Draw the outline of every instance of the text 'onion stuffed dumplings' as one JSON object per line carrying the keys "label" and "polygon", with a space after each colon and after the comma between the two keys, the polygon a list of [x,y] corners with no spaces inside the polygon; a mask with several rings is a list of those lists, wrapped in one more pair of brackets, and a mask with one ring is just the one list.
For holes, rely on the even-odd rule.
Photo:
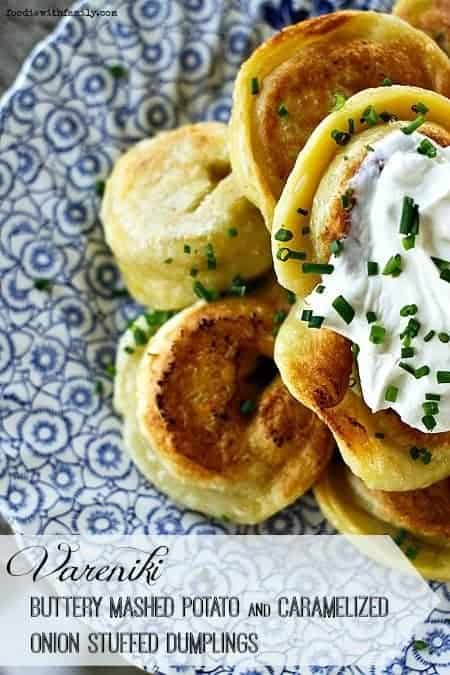
{"label": "text 'onion stuffed dumplings'", "polygon": [[[242,299],[230,299],[208,304],[200,302],[184,310],[169,320],[145,346],[136,346],[131,328],[119,343],[115,389],[115,405],[124,418],[124,442],[126,448],[148,479],[178,502],[216,517],[225,517],[239,523],[258,523],[291,503],[309,489],[321,473],[332,455],[333,440],[327,428],[317,417],[294,399],[284,386],[272,363],[274,335],[279,319],[280,305],[254,297]],[[146,330],[145,319],[139,319],[142,330]]]}
{"label": "text 'onion stuffed dumplings'", "polygon": [[195,286],[196,282],[215,292],[229,290],[235,277],[254,278],[266,272],[271,267],[270,246],[261,215],[245,198],[230,168],[227,146],[227,126],[217,123],[200,123],[184,126],[138,143],[118,160],[107,183],[101,213],[106,239],[113,252],[131,295],[141,303],[157,308],[174,309],[186,306],[196,300]]}

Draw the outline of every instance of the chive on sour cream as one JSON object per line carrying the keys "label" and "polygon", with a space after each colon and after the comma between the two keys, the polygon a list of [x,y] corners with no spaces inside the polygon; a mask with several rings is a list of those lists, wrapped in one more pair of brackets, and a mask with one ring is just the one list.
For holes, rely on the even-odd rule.
{"label": "chive on sour cream", "polygon": [[343,335],[359,346],[357,361],[363,398],[373,412],[388,408],[394,409],[405,423],[419,430],[434,433],[450,430],[450,261],[450,150],[439,147],[417,132],[407,135],[397,128],[375,144],[350,182],[345,201],[351,196],[351,225],[348,235],[333,250],[330,261],[335,270],[322,281],[326,289],[314,290],[306,300],[306,309],[312,309],[314,316],[324,316],[323,326]]}

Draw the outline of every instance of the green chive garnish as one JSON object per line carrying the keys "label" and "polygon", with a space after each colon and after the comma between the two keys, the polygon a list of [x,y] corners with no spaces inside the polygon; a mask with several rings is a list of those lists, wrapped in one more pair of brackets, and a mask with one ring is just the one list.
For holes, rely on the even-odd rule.
{"label": "green chive garnish", "polygon": [[145,345],[148,341],[148,337],[147,333],[137,326],[135,326],[132,330],[134,339],[137,346],[138,345]]}
{"label": "green chive garnish", "polygon": [[316,293],[321,294],[324,292],[325,288],[325,286],[323,285],[318,285],[315,290]]}
{"label": "green chive garnish", "polygon": [[230,227],[229,229],[228,227],[227,233],[230,238],[233,238],[238,236],[238,231],[236,228],[232,227]]}
{"label": "green chive garnish", "polygon": [[217,291],[208,289],[199,281],[195,281],[193,285],[193,290],[195,294],[198,297],[208,302],[211,302],[218,299],[219,295]]}
{"label": "green chive garnish", "polygon": [[441,399],[441,395],[432,393],[426,393],[425,395],[425,399],[428,401],[440,401]]}
{"label": "green chive garnish", "polygon": [[198,269],[196,268],[191,268],[190,272],[190,276],[192,277],[196,277],[198,274]]}
{"label": "green chive garnish", "polygon": [[207,263],[207,268],[210,270],[215,270],[217,266],[217,263],[213,247],[211,243],[208,243],[205,248],[205,252]]}
{"label": "green chive garnish", "polygon": [[415,235],[408,235],[402,239],[402,245],[405,251],[412,250],[415,246]]}
{"label": "green chive garnish", "polygon": [[232,283],[230,288],[229,293],[234,296],[242,297],[246,294],[247,290],[247,286],[245,280],[238,275],[232,279]]}
{"label": "green chive garnish", "polygon": [[440,275],[440,279],[441,279],[447,282],[450,282],[450,269],[445,269],[441,271]]}
{"label": "green chive garnish", "polygon": [[376,314],[372,311],[368,311],[366,314],[366,318],[368,323],[374,323],[377,319],[377,318]]}
{"label": "green chive garnish", "polygon": [[385,401],[390,402],[396,402],[398,395],[398,388],[392,385],[389,385],[386,390],[385,393]]}
{"label": "green chive garnish", "polygon": [[367,264],[367,270],[368,276],[373,276],[378,275],[379,271],[379,267],[377,262],[372,261],[368,261]]}
{"label": "green chive garnish", "polygon": [[426,415],[422,418],[422,422],[427,429],[431,431],[436,425],[437,423],[434,417],[430,415]]}
{"label": "green chive garnish", "polygon": [[309,322],[313,315],[313,311],[311,310],[304,309],[302,312],[301,317],[301,321]]}
{"label": "green chive garnish", "polygon": [[95,189],[96,193],[99,197],[103,197],[105,190],[105,188],[106,184],[104,180],[97,180],[95,184]]}
{"label": "green chive garnish", "polygon": [[383,275],[389,275],[393,277],[399,276],[402,271],[402,259],[400,254],[396,254],[393,256],[391,256],[387,262],[382,272]]}
{"label": "green chive garnish", "polygon": [[406,337],[413,338],[417,336],[421,326],[420,322],[413,318],[410,318],[405,329],[400,336],[402,339]]}
{"label": "green chive garnish", "polygon": [[426,105],[420,102],[416,103],[418,104],[415,104],[411,107],[412,111],[417,113],[420,114],[426,114],[430,111],[429,110]]}
{"label": "green chive garnish", "polygon": [[360,349],[358,344],[354,343],[352,343],[351,348],[351,350],[354,356],[357,356],[359,353]]}
{"label": "green chive garnish", "polygon": [[252,400],[248,399],[244,401],[243,401],[240,406],[240,411],[242,415],[250,415],[255,409],[255,404]]}
{"label": "green chive garnish", "polygon": [[372,325],[369,336],[370,341],[375,344],[381,344],[384,342],[386,335],[386,330],[384,327],[377,325]]}
{"label": "green chive garnish", "polygon": [[414,235],[418,234],[419,228],[419,213],[418,206],[410,196],[404,196],[399,230],[401,234],[408,235]]}
{"label": "green chive garnish", "polygon": [[355,315],[354,309],[342,295],[336,297],[332,304],[333,307],[336,311],[347,324],[350,324],[353,319]]}
{"label": "green chive garnish", "polygon": [[430,373],[430,368],[425,365],[421,367],[416,369],[414,374],[416,379],[420,379]]}
{"label": "green chive garnish", "polygon": [[187,244],[184,244],[184,253],[189,254],[191,253],[191,246]]}
{"label": "green chive garnish", "polygon": [[423,114],[419,114],[410,124],[405,127],[401,127],[401,130],[404,134],[409,135],[411,134],[421,126],[425,121],[425,115]]}
{"label": "green chive garnish", "polygon": [[116,373],[116,368],[114,364],[108,364],[105,368],[105,373],[109,375],[111,377],[115,377]]}
{"label": "green chive garnish", "polygon": [[51,280],[43,278],[37,278],[33,280],[33,285],[36,290],[43,291],[47,291],[51,290],[53,283]]}
{"label": "green chive garnish", "polygon": [[305,252],[301,251],[297,251],[290,249],[286,247],[282,247],[276,252],[276,257],[283,262],[288,261],[286,260],[292,259],[305,260],[307,256]]}
{"label": "green chive garnish", "polygon": [[259,92],[259,83],[258,78],[255,77],[251,79],[251,91],[252,95],[257,95]]}
{"label": "green chive garnish", "polygon": [[316,315],[313,315],[309,321],[308,323],[308,327],[311,328],[321,328],[322,325],[324,320],[324,317]]}
{"label": "green chive garnish", "polygon": [[120,79],[126,76],[127,75],[127,71],[124,67],[119,64],[117,64],[109,67],[108,69],[111,75],[116,79]]}
{"label": "green chive garnish", "polygon": [[415,371],[414,367],[406,363],[402,362],[400,362],[398,366],[407,372],[411,375],[415,377]]}
{"label": "green chive garnish", "polygon": [[349,117],[348,122],[348,131],[350,135],[353,135],[355,130],[355,124],[353,119]]}
{"label": "green chive garnish", "polygon": [[390,78],[386,77],[382,80],[380,87],[381,86],[392,86],[393,84],[392,80]]}
{"label": "green chive garnish", "polygon": [[450,337],[447,333],[443,332],[440,332],[438,335],[439,340],[443,343],[447,343],[450,341]]}
{"label": "green chive garnish", "polygon": [[412,358],[415,354],[415,349],[411,347],[403,347],[401,350],[401,358]]}
{"label": "green chive garnish", "polygon": [[439,407],[437,402],[433,401],[427,401],[421,405],[426,415],[435,415],[439,414]]}
{"label": "green chive garnish", "polygon": [[429,342],[435,335],[436,334],[434,330],[430,330],[424,337],[424,341],[427,342]]}
{"label": "green chive garnish", "polygon": [[417,149],[418,153],[431,158],[435,158],[437,154],[437,149],[429,139],[423,139],[419,145]]}
{"label": "green chive garnish", "polygon": [[337,257],[339,256],[343,249],[343,244],[340,240],[336,240],[331,243],[330,247],[331,253],[332,253]]}
{"label": "green chive garnish", "polygon": [[350,188],[341,196],[341,203],[343,208],[348,211],[352,209],[355,203],[355,199],[353,197],[354,190]]}
{"label": "green chive garnish", "polygon": [[283,242],[287,242],[291,240],[293,237],[293,233],[289,230],[284,228],[280,228],[275,234],[274,236],[275,240]]}
{"label": "green chive garnish", "polygon": [[334,266],[330,264],[320,263],[303,263],[302,268],[303,273],[326,274],[332,274],[334,270]]}
{"label": "green chive garnish", "polygon": [[450,383],[450,371],[437,371],[437,382],[441,384],[443,384]]}
{"label": "green chive garnish", "polygon": [[126,346],[124,349],[124,351],[128,354],[133,354],[135,350],[131,347],[130,346]]}
{"label": "green chive garnish", "polygon": [[373,126],[377,124],[380,119],[379,115],[375,109],[371,104],[364,111],[361,118],[361,123],[365,123],[369,126]]}
{"label": "green chive garnish", "polygon": [[330,112],[334,112],[340,110],[344,105],[347,99],[347,98],[343,93],[337,92],[335,93],[334,94],[334,101],[332,107],[330,108]]}
{"label": "green chive garnish", "polygon": [[286,291],[288,305],[289,304],[291,305],[295,304],[296,300],[296,294],[289,290]]}
{"label": "green chive garnish", "polygon": [[97,380],[95,384],[95,392],[100,396],[103,394],[104,390],[103,382],[99,380]]}
{"label": "green chive garnish", "polygon": [[170,257],[164,260],[165,265],[166,264],[171,264],[173,262],[173,258],[170,258]]}
{"label": "green chive garnish", "polygon": [[345,146],[351,139],[351,135],[350,133],[341,131],[337,129],[334,129],[331,133],[331,137],[336,143],[337,144],[341,146]]}
{"label": "green chive garnish", "polygon": [[277,112],[278,116],[284,118],[288,116],[288,111],[284,103],[283,103],[281,104],[280,104],[277,110]]}
{"label": "green chive garnish", "polygon": [[406,305],[401,308],[400,312],[400,316],[404,317],[411,316],[415,315],[417,313],[418,309],[417,305],[413,304],[409,304],[411,305]]}

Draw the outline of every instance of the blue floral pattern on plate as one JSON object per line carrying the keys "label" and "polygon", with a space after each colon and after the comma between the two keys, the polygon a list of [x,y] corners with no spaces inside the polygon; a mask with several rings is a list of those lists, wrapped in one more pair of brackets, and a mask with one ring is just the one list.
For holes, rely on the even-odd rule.
{"label": "blue floral pattern on plate", "polygon": [[[61,22],[56,31],[29,56],[15,85],[0,103],[0,265],[1,273],[0,326],[0,509],[17,530],[33,533],[94,532],[141,533],[242,532],[281,533],[330,532],[310,494],[259,527],[233,527],[175,505],[144,479],[121,449],[120,422],[112,410],[112,382],[105,370],[113,361],[117,337],[139,308],[115,292],[123,286],[98,222],[99,197],[95,185],[106,178],[120,152],[139,139],[186,122],[207,119],[228,121],[234,77],[241,61],[274,30],[314,14],[345,8],[390,10],[391,0],[146,0],[114,0],[107,4],[118,16],[73,16]],[[450,673],[450,596],[446,585],[434,583],[444,599],[441,609],[435,610],[416,637],[427,642],[427,649],[418,649],[414,641],[404,647],[385,673]],[[36,279],[52,279],[51,289],[36,289]],[[339,668],[317,668],[313,672],[331,674]],[[102,0],[94,0],[89,7],[102,10]],[[345,671],[362,674],[356,666]],[[124,72],[111,67],[121,65]]]}

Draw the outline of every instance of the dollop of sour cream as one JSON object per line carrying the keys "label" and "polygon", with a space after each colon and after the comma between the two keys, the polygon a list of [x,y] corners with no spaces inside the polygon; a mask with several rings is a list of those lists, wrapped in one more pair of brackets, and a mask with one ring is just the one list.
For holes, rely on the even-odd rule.
{"label": "dollop of sour cream", "polygon": [[[373,412],[388,408],[394,409],[405,423],[419,430],[434,433],[450,430],[450,383],[444,381],[450,377],[450,284],[442,270],[450,259],[450,148],[444,149],[433,143],[436,153],[434,157],[422,154],[417,150],[426,137],[417,132],[407,136],[398,128],[376,143],[349,184],[352,201],[350,229],[337,254],[332,254],[329,261],[335,270],[329,275],[324,275],[321,283],[325,288],[316,288],[306,300],[306,307],[312,309],[313,314],[324,317],[323,326],[347,337],[359,346],[357,361],[363,398]],[[407,237],[399,231],[405,197],[410,197],[418,207],[419,233],[413,238],[414,246],[406,251],[403,240]],[[383,273],[389,260],[396,255],[400,256],[393,265],[394,275]],[[342,307],[342,301],[335,302],[339,296],[352,308],[344,312],[346,320],[334,306]],[[368,262],[378,264],[378,273],[368,275]],[[376,271],[376,265],[371,264],[371,272]]]}

